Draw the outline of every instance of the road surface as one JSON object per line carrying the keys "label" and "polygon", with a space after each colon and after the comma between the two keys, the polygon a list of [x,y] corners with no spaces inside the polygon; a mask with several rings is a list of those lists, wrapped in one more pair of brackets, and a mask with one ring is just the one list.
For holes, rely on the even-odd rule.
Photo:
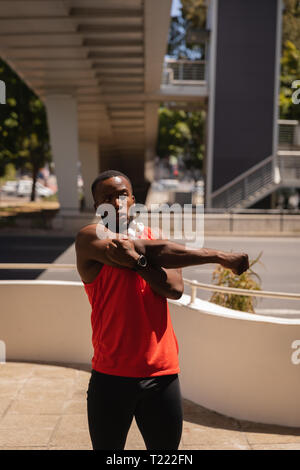
{"label": "road surface", "polygon": [[[255,258],[262,250],[262,265],[256,265],[254,269],[262,279],[261,286],[263,290],[300,293],[300,238],[232,237],[206,237],[204,247],[228,251],[246,251],[251,259]],[[36,236],[32,237],[8,236],[0,235],[0,262],[42,262],[75,263],[74,239],[70,237]],[[48,271],[0,270],[0,279],[47,279],[80,280],[77,271]],[[184,278],[193,279],[205,283],[212,283],[212,273],[216,265],[205,264],[207,265],[184,268],[183,273]],[[300,301],[271,299],[260,299],[257,304],[257,308],[292,309],[300,309]],[[198,297],[208,301],[212,293],[198,289]],[[188,286],[185,292],[189,292]]]}

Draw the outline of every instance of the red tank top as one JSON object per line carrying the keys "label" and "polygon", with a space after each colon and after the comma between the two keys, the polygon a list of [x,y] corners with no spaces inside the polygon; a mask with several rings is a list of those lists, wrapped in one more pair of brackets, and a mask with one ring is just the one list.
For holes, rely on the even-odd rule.
{"label": "red tank top", "polygon": [[[104,264],[94,281],[90,283],[83,283],[92,308],[91,319],[94,354],[92,360],[92,368],[99,372],[114,375],[132,377],[147,377],[179,373],[178,344],[171,321],[167,299],[153,291],[148,283],[136,272],[128,268],[116,268]],[[145,238],[154,239],[150,229],[146,227],[144,231]]]}

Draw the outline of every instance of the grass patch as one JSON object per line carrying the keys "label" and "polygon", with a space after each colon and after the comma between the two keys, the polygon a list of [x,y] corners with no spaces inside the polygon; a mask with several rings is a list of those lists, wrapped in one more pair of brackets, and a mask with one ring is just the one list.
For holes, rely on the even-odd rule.
{"label": "grass patch", "polygon": [[59,203],[56,201],[48,201],[43,200],[39,201],[29,202],[14,206],[0,207],[0,228],[6,227],[17,226],[21,227],[24,226],[32,228],[46,229],[51,228],[51,222],[53,218],[59,210]]}

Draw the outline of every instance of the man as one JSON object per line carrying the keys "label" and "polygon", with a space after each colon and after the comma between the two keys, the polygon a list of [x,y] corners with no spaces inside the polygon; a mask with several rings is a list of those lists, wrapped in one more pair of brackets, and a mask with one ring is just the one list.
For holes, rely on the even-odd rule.
{"label": "man", "polygon": [[114,208],[116,219],[115,232],[103,224],[93,224],[82,227],[76,238],[77,267],[92,307],[91,323],[94,352],[91,377],[87,394],[88,420],[93,449],[124,449],[126,438],[134,416],[148,449],[177,450],[181,439],[183,414],[179,380],[178,345],[171,321],[167,299],[179,299],[184,291],[181,268],[188,266],[209,263],[218,263],[240,274],[249,268],[248,256],[244,253],[229,253],[204,248],[192,250],[163,238],[155,239],[151,230],[146,226],[137,237],[129,238],[126,229],[133,220],[129,210],[135,202],[131,183],[127,176],[117,170],[110,170],[99,174],[92,186],[95,210],[107,203]]}

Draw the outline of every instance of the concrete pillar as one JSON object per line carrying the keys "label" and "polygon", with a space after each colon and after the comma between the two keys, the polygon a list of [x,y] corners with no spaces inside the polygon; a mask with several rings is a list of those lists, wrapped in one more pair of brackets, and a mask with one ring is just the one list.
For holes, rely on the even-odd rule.
{"label": "concrete pillar", "polygon": [[75,98],[69,95],[55,94],[46,96],[45,101],[47,112],[51,147],[58,187],[58,195],[60,206],[60,215],[71,215],[79,213],[79,202],[77,185],[79,156],[78,135],[77,106]]}
{"label": "concrete pillar", "polygon": [[99,147],[97,141],[79,141],[79,150],[81,165],[81,173],[83,180],[84,187],[83,191],[85,203],[85,209],[89,211],[94,211],[93,205],[94,203],[91,191],[91,185],[94,180],[100,172],[99,165]]}
{"label": "concrete pillar", "polygon": [[206,207],[213,207],[214,203],[212,193],[222,188],[272,154],[274,163],[277,150],[278,89],[279,83],[282,4],[281,0],[253,0],[249,3],[238,0],[230,0],[230,9],[226,0],[214,0],[210,2],[209,27],[211,31],[210,40],[208,81],[209,95],[206,178]]}
{"label": "concrete pillar", "polygon": [[159,118],[158,114],[159,106],[157,103],[146,103],[145,106],[145,161],[144,176],[148,182],[152,182],[154,179],[154,162],[156,154],[156,145],[158,134],[158,128]]}

